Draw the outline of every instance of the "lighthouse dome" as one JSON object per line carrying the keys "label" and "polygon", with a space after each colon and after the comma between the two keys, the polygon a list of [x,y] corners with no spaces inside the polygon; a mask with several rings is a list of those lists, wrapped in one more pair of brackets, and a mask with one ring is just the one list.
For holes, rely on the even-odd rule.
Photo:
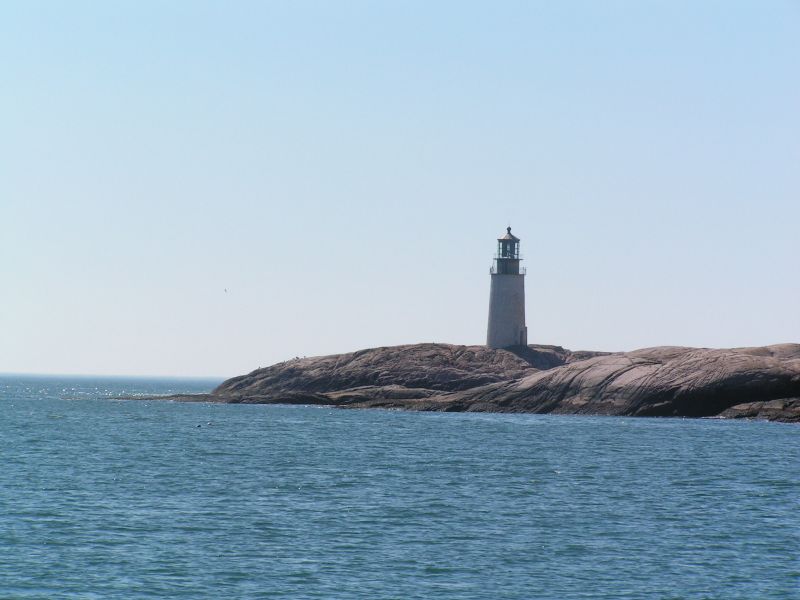
{"label": "lighthouse dome", "polygon": [[518,242],[521,240],[515,236],[511,233],[511,226],[507,227],[507,233],[503,236],[499,238],[498,237],[498,241],[511,241]]}

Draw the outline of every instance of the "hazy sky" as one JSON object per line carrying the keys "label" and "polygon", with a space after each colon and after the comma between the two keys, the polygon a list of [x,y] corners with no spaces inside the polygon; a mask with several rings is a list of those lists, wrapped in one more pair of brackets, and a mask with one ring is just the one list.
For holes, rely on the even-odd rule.
{"label": "hazy sky", "polygon": [[33,2],[0,3],[0,372],[233,375],[291,357],[413,342],[485,343],[490,264],[497,238],[510,223],[525,256],[529,341],[581,349],[625,350],[655,345],[737,346],[800,342],[800,1],[528,2],[322,2]]}

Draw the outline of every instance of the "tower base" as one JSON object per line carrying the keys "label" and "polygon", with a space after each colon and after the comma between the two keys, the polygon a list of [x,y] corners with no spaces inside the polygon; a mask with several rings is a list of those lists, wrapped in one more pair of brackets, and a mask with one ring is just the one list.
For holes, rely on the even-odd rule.
{"label": "tower base", "polygon": [[525,324],[525,307],[524,274],[491,273],[491,282],[488,325],[487,336],[487,346],[494,348],[502,348],[520,345],[527,345],[527,328]]}

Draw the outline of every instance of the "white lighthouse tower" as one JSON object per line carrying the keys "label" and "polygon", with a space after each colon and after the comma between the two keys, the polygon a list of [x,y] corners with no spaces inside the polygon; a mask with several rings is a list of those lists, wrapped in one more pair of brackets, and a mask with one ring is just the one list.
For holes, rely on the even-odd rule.
{"label": "white lighthouse tower", "polygon": [[520,269],[519,239],[511,233],[509,226],[505,235],[498,239],[498,247],[493,266],[490,268],[491,281],[487,341],[487,346],[494,348],[502,348],[519,345],[527,345],[527,329],[525,323],[525,304],[524,283],[525,269]]}

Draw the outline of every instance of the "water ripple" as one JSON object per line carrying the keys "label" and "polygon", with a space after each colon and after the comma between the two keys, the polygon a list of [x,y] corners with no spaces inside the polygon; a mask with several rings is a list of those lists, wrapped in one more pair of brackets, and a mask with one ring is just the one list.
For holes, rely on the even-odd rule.
{"label": "water ripple", "polygon": [[651,598],[800,598],[800,428],[784,425],[719,421],[468,414],[421,414],[380,411],[337,411],[328,408],[194,404],[107,400],[118,393],[165,393],[208,390],[209,383],[4,377],[0,379],[2,462],[0,483],[0,596],[8,598],[421,598],[508,599]]}

